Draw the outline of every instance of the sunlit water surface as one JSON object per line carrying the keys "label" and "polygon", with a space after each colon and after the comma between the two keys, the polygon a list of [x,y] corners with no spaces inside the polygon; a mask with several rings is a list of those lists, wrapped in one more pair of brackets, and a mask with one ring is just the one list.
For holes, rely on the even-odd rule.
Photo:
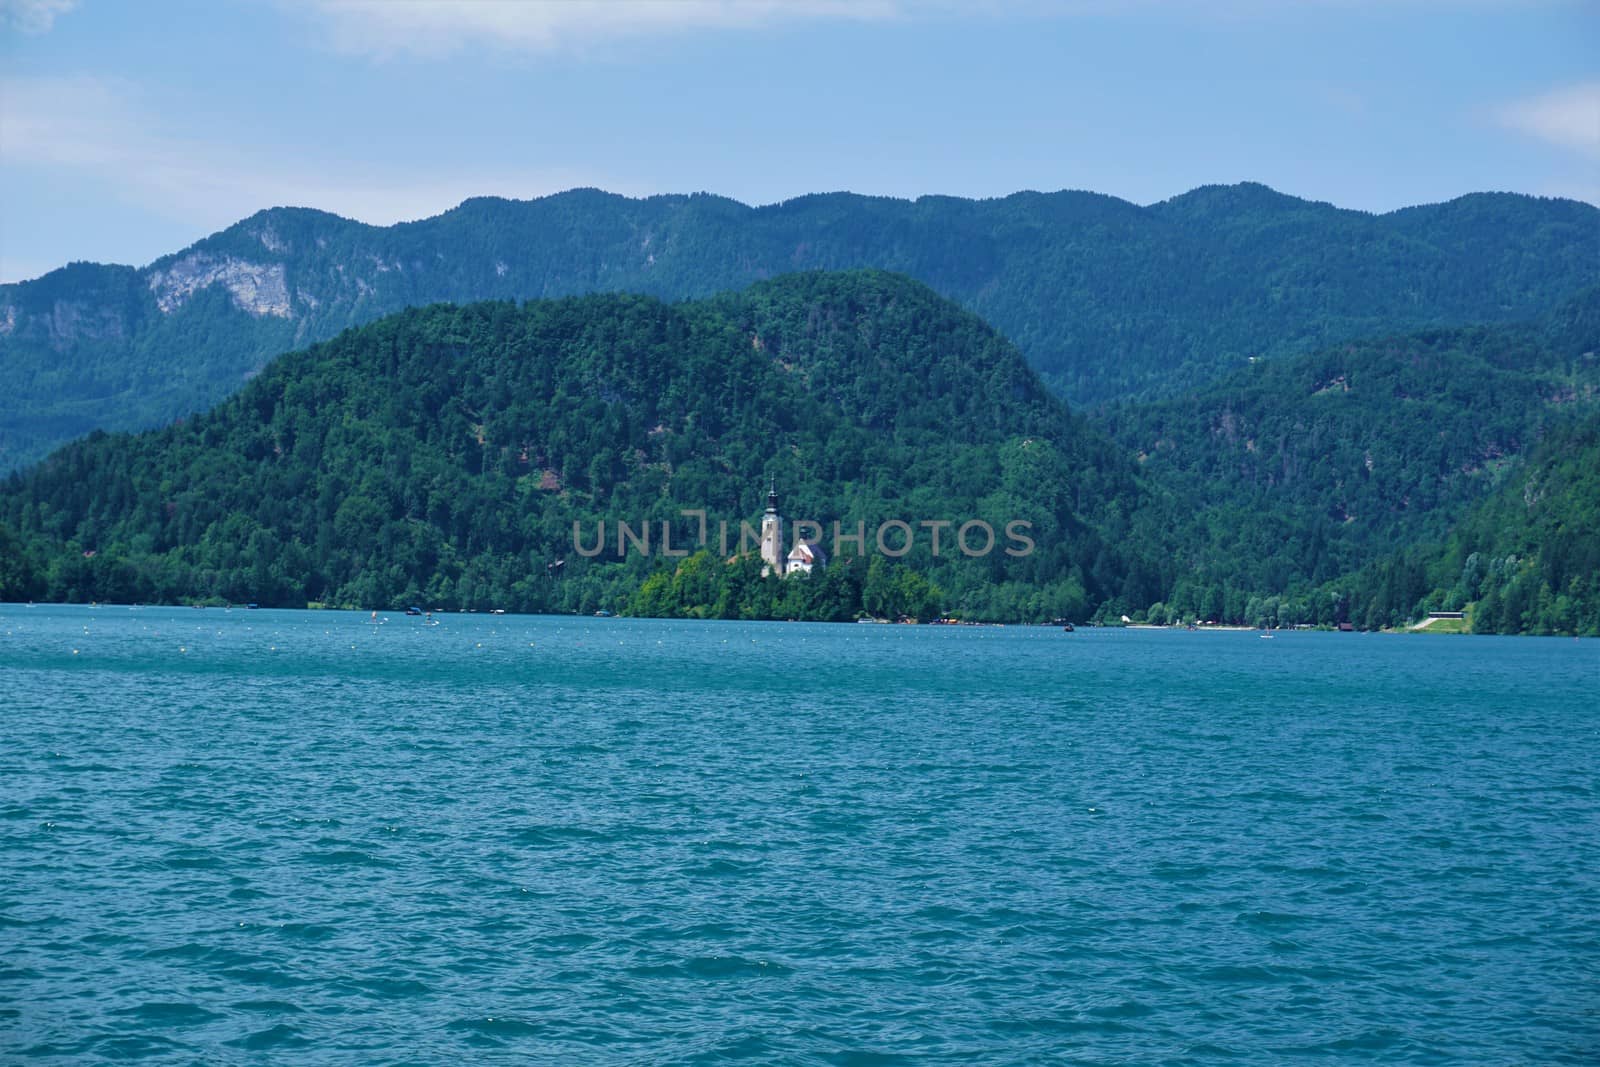
{"label": "sunlit water surface", "polygon": [[0,1060],[354,1063],[517,1061],[564,1063],[1073,1063],[1342,1061],[1540,1063],[1593,1061],[1600,1041],[1600,643],[1566,640],[1343,635],[797,625],[467,616],[424,619],[343,613],[0,606]]}

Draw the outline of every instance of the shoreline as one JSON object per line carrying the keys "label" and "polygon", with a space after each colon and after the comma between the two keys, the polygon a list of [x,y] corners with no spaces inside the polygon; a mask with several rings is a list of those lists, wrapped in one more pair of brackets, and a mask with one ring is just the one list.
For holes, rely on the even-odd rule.
{"label": "shoreline", "polygon": [[[1297,633],[1366,633],[1392,635],[1422,634],[1461,637],[1547,637],[1581,639],[1589,635],[1566,633],[1544,634],[1476,634],[1468,630],[1435,628],[1432,623],[1451,620],[1427,620],[1379,629],[1342,631],[1332,626],[1308,626],[1264,628],[1230,624],[1165,625],[1146,623],[1075,623],[1075,632],[1101,630],[1243,633],[1255,633],[1264,637]],[[338,613],[361,614],[372,612],[374,608],[315,606],[297,607],[267,607],[232,604],[217,605],[86,602],[18,602],[0,602],[0,610],[43,608],[78,608],[90,611],[160,609],[235,612],[280,611],[302,613]],[[597,621],[654,619],[679,622],[752,622],[795,623],[797,619],[727,619],[587,613],[513,612],[501,609],[461,609],[425,612],[436,619],[463,616],[514,618],[592,619]],[[1018,628],[1047,630],[1060,628],[1059,623],[965,621],[946,616],[929,622],[904,622],[866,617],[850,620],[808,620],[820,625],[853,625],[862,624],[896,626],[913,625],[928,628]],[[379,615],[407,616],[405,608],[376,609]]]}

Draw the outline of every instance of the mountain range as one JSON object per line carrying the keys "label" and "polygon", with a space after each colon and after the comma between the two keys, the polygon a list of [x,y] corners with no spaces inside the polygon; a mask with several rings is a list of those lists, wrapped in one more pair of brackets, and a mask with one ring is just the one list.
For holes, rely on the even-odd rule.
{"label": "mountain range", "polygon": [[[703,301],[669,304],[636,294],[430,307],[400,313],[283,357],[209,413],[136,435],[95,432],[0,485],[0,537],[13,561],[0,572],[0,593],[72,600],[212,600],[553,611],[628,610],[643,614],[842,619],[865,613],[1005,620],[1147,618],[1394,626],[1430,607],[1482,609],[1486,629],[1572,632],[1600,630],[1600,592],[1586,562],[1600,555],[1600,501],[1583,466],[1600,419],[1599,290],[1586,291],[1534,324],[1421,331],[1251,366],[1187,398],[1111,408],[1091,419],[1070,412],[1007,341],[981,320],[906,276],[864,271],[799,273]],[[786,514],[871,532],[900,519],[912,533],[942,523],[945,551],[918,537],[907,553],[856,551],[808,579],[764,579],[753,560],[723,565],[772,482],[783,485]],[[1029,552],[952,552],[952,532],[974,519],[997,531],[1024,523]],[[691,558],[626,550],[619,522],[692,552]],[[706,535],[686,509],[733,527],[733,539]]]}
{"label": "mountain range", "polygon": [[1342,342],[1436,326],[1533,320],[1595,280],[1600,256],[1600,209],[1573,201],[1488,193],[1376,215],[1310,202],[1249,184],[1204,187],[1148,207],[1088,192],[1022,193],[991,201],[928,196],[912,201],[834,193],[755,208],[709,194],[631,199],[584,189],[524,202],[481,197],[428,220],[377,228],[309,209],[269,209],[143,268],[76,263],[30,281],[0,286],[0,471],[16,468],[93,429],[137,429],[203,410],[237,389],[276,355],[405,308],[442,301],[519,300],[608,291],[633,291],[667,300],[701,298],[794,271],[875,267],[911,275],[988,320],[1013,341],[1050,387],[1079,407],[1174,396],[1258,361],[1305,353]]}
{"label": "mountain range", "polygon": [[[1599,632],[1600,501],[1584,468],[1600,415],[1600,212],[1576,203],[1488,193],[1374,217],[1246,186],[1205,188],[1148,208],[1082,192],[906,202],[832,193],[759,209],[704,195],[631,200],[583,190],[525,203],[477,199],[432,220],[378,229],[309,210],[269,210],[144,269],[79,264],[0,290],[0,454],[13,469],[50,457],[0,484],[0,596],[433,606],[794,618],[940,612],[994,620],[1118,618],[1394,626],[1426,610],[1466,608],[1484,631]],[[681,545],[694,539],[684,508],[738,522],[758,515],[763,482],[782,482],[787,514],[872,528],[893,519],[1026,524],[1038,552],[969,558],[920,543],[902,556],[836,561],[811,580],[775,584],[702,537],[690,559],[578,553],[579,530],[631,522]],[[903,268],[789,271],[863,262]]]}

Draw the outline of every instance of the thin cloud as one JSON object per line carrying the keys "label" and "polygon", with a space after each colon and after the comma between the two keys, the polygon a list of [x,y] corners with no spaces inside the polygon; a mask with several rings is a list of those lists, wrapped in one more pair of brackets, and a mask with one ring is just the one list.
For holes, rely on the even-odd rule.
{"label": "thin cloud", "polygon": [[1505,105],[1496,110],[1495,117],[1502,126],[1584,155],[1600,158],[1600,81],[1592,81],[1562,88],[1539,96]]}
{"label": "thin cloud", "polygon": [[[467,50],[518,53],[582,52],[605,41],[705,30],[747,30],[814,22],[856,22],[953,17],[1103,18],[1125,16],[1177,16],[1209,21],[1251,19],[1283,14],[1282,0],[921,0],[277,0],[281,8],[306,15],[321,25],[331,46],[342,52],[384,59],[402,56],[441,58]],[[1334,13],[1400,7],[1427,10],[1514,8],[1548,0],[1304,0],[1305,6]]]}
{"label": "thin cloud", "polygon": [[141,106],[135,86],[93,77],[0,79],[0,138],[6,168],[40,170],[103,182],[111,194],[202,231],[219,229],[268,206],[310,206],[378,225],[432,216],[471,196],[491,194],[527,198],[596,182],[596,177],[555,171],[490,173],[389,171],[356,161],[318,161],[316,166],[287,164],[279,158],[245,144],[192,139],[168,130],[153,110]]}
{"label": "thin cloud", "polygon": [[57,17],[70,11],[77,6],[78,0],[0,0],[0,27],[12,28],[28,34],[40,34],[50,31]]}
{"label": "thin cloud", "polygon": [[335,47],[348,52],[384,57],[405,54],[433,57],[453,54],[471,46],[522,52],[544,52],[570,47],[580,48],[607,39],[707,29],[747,29],[783,23],[831,20],[861,21],[892,17],[901,5],[895,0],[616,0],[565,0],[561,2],[521,3],[492,0],[285,0],[286,6],[309,13],[326,25]]}
{"label": "thin cloud", "polygon": [[4,159],[8,166],[30,163],[92,168],[127,160],[127,138],[140,136],[126,127],[134,117],[125,102],[131,88],[114,80],[83,77],[37,77],[0,79],[0,145],[4,145]]}

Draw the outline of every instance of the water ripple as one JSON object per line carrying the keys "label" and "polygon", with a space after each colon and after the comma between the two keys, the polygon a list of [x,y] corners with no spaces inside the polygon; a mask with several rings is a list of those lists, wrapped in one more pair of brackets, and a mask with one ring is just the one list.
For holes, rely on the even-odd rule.
{"label": "water ripple", "polygon": [[447,617],[433,629],[343,613],[104,611],[86,636],[82,609],[0,607],[0,860],[0,1060],[349,1063],[499,1062],[892,1064],[1214,1062],[1593,1062],[1600,1051],[1593,978],[1599,972],[1600,716],[1592,697],[1600,665],[1594,642],[1285,634],[1263,643],[1248,635]]}

